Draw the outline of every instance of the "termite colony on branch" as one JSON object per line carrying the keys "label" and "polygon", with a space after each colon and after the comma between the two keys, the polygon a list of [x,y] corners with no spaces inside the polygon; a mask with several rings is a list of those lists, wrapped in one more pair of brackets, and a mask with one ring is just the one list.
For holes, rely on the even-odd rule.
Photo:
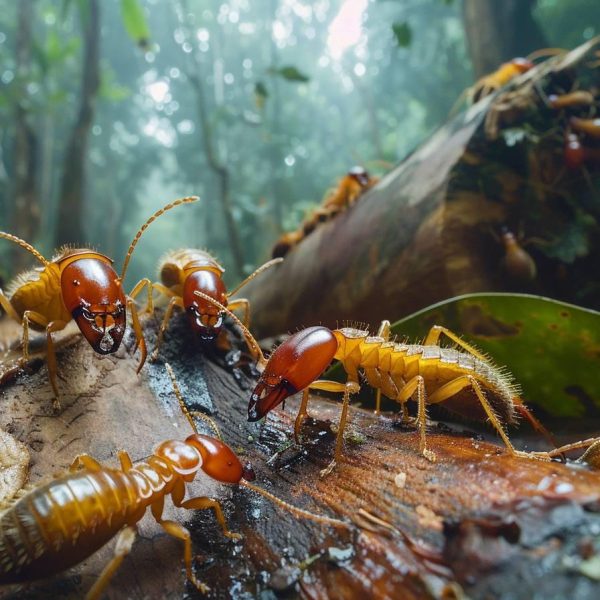
{"label": "termite colony on branch", "polygon": [[[356,327],[330,328],[310,326],[291,335],[266,358],[249,330],[250,308],[246,298],[230,299],[249,281],[283,260],[284,255],[315,228],[350,207],[376,180],[360,167],[354,167],[297,231],[283,235],[273,250],[274,259],[259,268],[229,293],[222,279],[223,268],[208,251],[190,248],[169,251],[160,261],[157,282],[144,278],[126,295],[121,287],[132,253],[145,230],[164,213],[180,205],[195,202],[197,197],[182,198],[164,206],[143,224],[130,245],[120,275],[113,268],[111,259],[90,248],[63,248],[49,261],[23,239],[1,231],[0,236],[28,251],[41,263],[41,267],[19,275],[0,297],[0,304],[8,316],[22,325],[23,365],[29,358],[29,328],[45,331],[49,380],[58,406],[57,363],[52,337],[73,319],[97,354],[114,353],[122,343],[128,309],[141,357],[137,372],[143,367],[148,352],[134,299],[145,289],[147,297],[145,312],[154,313],[154,291],[168,299],[151,359],[156,359],[175,308],[186,312],[189,326],[198,337],[212,343],[222,330],[224,315],[229,315],[241,330],[261,374],[248,402],[248,421],[259,421],[293,394],[303,393],[293,432],[298,443],[308,414],[309,390],[341,393],[342,403],[332,462],[320,473],[323,477],[342,466],[344,438],[352,398],[365,382],[377,392],[375,413],[380,413],[382,394],[399,405],[402,421],[417,426],[420,454],[428,461],[436,461],[435,443],[427,443],[427,407],[436,403],[463,417],[492,424],[512,456],[548,461],[570,450],[596,446],[600,439],[586,440],[544,452],[526,452],[515,449],[505,430],[523,416],[552,443],[552,437],[525,406],[513,376],[459,336],[444,327],[433,325],[422,343],[400,343],[390,338],[390,323],[384,320],[376,332]],[[8,501],[0,515],[0,584],[23,583],[55,574],[84,560],[117,536],[114,554],[88,593],[88,599],[98,599],[135,541],[137,524],[148,510],[165,532],[183,541],[186,577],[202,593],[209,589],[193,574],[191,533],[181,524],[162,518],[165,499],[170,496],[174,506],[190,510],[213,509],[224,535],[235,540],[241,537],[229,530],[219,502],[203,495],[185,500],[186,486],[201,471],[218,482],[246,486],[296,515],[333,527],[349,529],[355,525],[296,508],[251,483],[254,474],[223,441],[214,421],[200,413],[193,413],[214,428],[215,437],[199,433],[179,391],[173,372],[166,364],[180,406],[194,432],[183,440],[163,440],[145,460],[134,462],[125,451],[118,451],[120,468],[106,467],[87,454],[77,456],[68,471]],[[558,111],[565,135],[565,162],[569,168],[581,168],[599,148],[600,124],[595,117],[597,100],[593,92],[567,89],[546,96],[549,110]],[[511,231],[503,230],[501,239],[506,250],[505,268],[516,277],[535,278],[536,265]],[[533,65],[526,60],[514,60],[479,82],[471,90],[472,101],[495,91]],[[345,383],[319,378],[333,360],[339,361],[345,372]],[[417,404],[417,417],[410,420],[407,408],[409,399]],[[439,343],[443,336],[450,340],[449,347]],[[241,320],[231,311],[242,310]]]}

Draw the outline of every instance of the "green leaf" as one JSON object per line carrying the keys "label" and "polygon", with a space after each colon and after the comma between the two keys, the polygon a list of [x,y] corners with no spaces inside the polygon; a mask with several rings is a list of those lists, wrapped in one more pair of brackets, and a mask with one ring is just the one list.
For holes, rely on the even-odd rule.
{"label": "green leaf", "polygon": [[[443,325],[487,353],[496,365],[506,366],[522,389],[521,397],[529,405],[541,407],[551,417],[574,417],[597,416],[600,412],[600,313],[546,298],[522,294],[468,294],[429,307],[395,323],[391,330],[399,339],[422,340],[433,325]],[[324,377],[344,380],[344,372],[337,363]],[[442,346],[452,346],[452,342],[443,340]]]}
{"label": "green leaf", "polygon": [[394,23],[392,26],[392,30],[395,37],[397,43],[399,47],[407,47],[411,45],[412,39],[412,29],[410,25],[406,22],[402,22],[400,23]]}
{"label": "green leaf", "polygon": [[270,68],[268,72],[273,75],[281,77],[287,81],[296,82],[307,82],[311,79],[294,66],[289,65],[278,68]]}
{"label": "green leaf", "polygon": [[132,39],[141,49],[145,50],[149,48],[150,32],[148,25],[140,0],[121,0],[121,8],[123,23],[127,32]]}
{"label": "green leaf", "polygon": [[268,91],[264,83],[260,81],[259,81],[255,83],[255,85],[254,92],[256,96],[259,96],[266,99],[269,96]]}

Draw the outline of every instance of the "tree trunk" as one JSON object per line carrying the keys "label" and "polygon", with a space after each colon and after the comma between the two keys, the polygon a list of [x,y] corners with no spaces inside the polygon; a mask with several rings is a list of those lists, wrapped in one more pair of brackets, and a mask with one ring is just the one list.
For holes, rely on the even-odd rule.
{"label": "tree trunk", "polygon": [[537,0],[504,0],[500,3],[496,0],[464,0],[463,9],[463,17],[469,52],[473,65],[475,78],[477,79],[496,70],[500,64],[513,58],[528,55],[533,51],[547,46],[543,33],[531,14]]}
{"label": "tree trunk", "polygon": [[[16,44],[16,71],[20,86],[19,99],[15,108],[15,131],[13,164],[14,196],[13,233],[33,243],[38,233],[40,220],[40,210],[37,185],[37,137],[30,121],[31,116],[26,106],[26,85],[30,80],[33,13],[33,0],[24,0],[18,4],[18,26]],[[29,262],[26,253],[15,247],[13,264],[18,272]]]}
{"label": "tree trunk", "polygon": [[98,0],[88,0],[88,10],[82,16],[84,35],[84,51],[82,71],[82,82],[79,113],[68,143],[63,164],[61,188],[59,204],[59,217],[57,233],[57,244],[61,245],[81,238],[85,232],[83,218],[84,200],[86,193],[86,167],[89,138],[94,116],[96,98],[100,84],[100,6]]}

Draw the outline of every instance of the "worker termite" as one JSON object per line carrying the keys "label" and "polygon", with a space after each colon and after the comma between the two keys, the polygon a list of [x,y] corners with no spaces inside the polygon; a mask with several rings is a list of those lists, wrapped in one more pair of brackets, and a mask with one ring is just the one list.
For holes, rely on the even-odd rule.
{"label": "worker termite", "polygon": [[548,101],[548,105],[552,108],[558,110],[569,108],[575,108],[594,105],[594,97],[591,92],[583,90],[577,90],[569,93],[558,95],[554,94],[550,94],[547,99]]}
{"label": "worker termite", "polygon": [[467,95],[471,102],[476,102],[496,91],[518,76],[528,71],[534,67],[534,63],[530,60],[525,58],[518,57],[504,63],[495,71],[479,79],[472,87],[467,90]]}
{"label": "worker termite", "polygon": [[372,176],[361,166],[353,166],[339,182],[335,190],[327,194],[319,208],[315,209],[301,225],[298,230],[284,233],[277,241],[272,250],[272,257],[283,257],[293,247],[314,231],[319,224],[332,218],[350,206],[368,189],[377,183],[378,179]]}
{"label": "worker termite", "polygon": [[[497,366],[486,356],[445,327],[433,326],[421,345],[390,342],[390,323],[383,320],[376,335],[372,336],[369,331],[349,327],[332,330],[322,326],[309,327],[292,335],[275,349],[267,362],[250,332],[237,320],[249,344],[254,346],[259,359],[258,368],[262,373],[249,401],[248,421],[258,421],[290,396],[303,391],[302,401],[295,423],[295,436],[298,440],[302,424],[308,415],[307,408],[309,389],[344,393],[336,440],[334,459],[323,474],[331,471],[341,456],[350,398],[360,390],[359,372],[377,390],[376,413],[380,410],[381,394],[401,404],[402,420],[407,420],[406,403],[412,399],[418,403],[417,419],[420,453],[430,460],[435,460],[435,453],[428,448],[426,436],[426,405],[444,403],[445,408],[469,419],[490,422],[502,438],[510,454],[530,458],[550,459],[558,451],[531,453],[515,450],[504,428],[504,424],[516,424],[518,415],[526,417],[535,428],[551,439],[550,435],[518,397],[519,390],[511,375]],[[346,383],[317,379],[334,359],[339,360],[347,374]],[[439,340],[443,334],[459,348],[442,347]]]}
{"label": "worker termite", "polygon": [[0,514],[0,584],[22,583],[50,576],[79,563],[95,552],[118,534],[113,558],[105,567],[86,597],[90,600],[99,598],[115,572],[131,549],[136,536],[136,525],[148,510],[166,533],[184,541],[184,556],[187,578],[204,594],[209,588],[195,577],[192,568],[192,547],[189,530],[177,522],[163,519],[164,501],[170,495],[174,506],[190,510],[203,510],[212,508],[225,536],[236,541],[242,537],[228,529],[220,502],[208,497],[196,497],[185,500],[186,486],[201,470],[219,483],[238,484],[262,495],[293,514],[325,525],[347,529],[351,525],[336,519],[317,515],[289,504],[250,482],[255,477],[252,468],[243,466],[233,451],[219,439],[198,433],[169,368],[179,403],[194,431],[185,441],[167,440],[158,445],[149,459],[133,463],[127,452],[118,451],[120,468],[106,467],[85,453],[75,458],[68,472],[47,483],[34,487]]}
{"label": "worker termite", "polygon": [[582,133],[592,138],[596,139],[600,139],[600,118],[590,119],[586,119],[575,117],[571,117],[569,121],[571,127],[577,132]]}
{"label": "worker termite", "polygon": [[156,347],[151,356],[151,360],[156,360],[162,340],[175,306],[184,309],[188,316],[191,329],[204,340],[213,341],[221,330],[224,313],[213,304],[198,298],[194,293],[197,290],[204,292],[231,310],[243,309],[243,323],[248,327],[249,319],[249,304],[247,299],[239,298],[229,303],[229,298],[240,290],[245,285],[266,269],[282,261],[282,258],[273,259],[257,269],[228,294],[222,278],[224,271],[215,258],[205,251],[193,249],[183,249],[169,252],[161,259],[159,266],[160,283],[153,283],[152,287],[170,298],[159,332]]}
{"label": "worker termite", "polygon": [[109,354],[118,351],[126,328],[126,309],[130,310],[134,332],[141,355],[138,372],[142,369],[147,354],[145,342],[133,298],[146,287],[148,295],[148,303],[152,307],[151,281],[143,278],[126,297],[122,285],[132,253],[142,234],[151,223],[167,211],[179,205],[196,201],[198,197],[186,197],[168,204],[153,214],[138,231],[130,246],[120,276],[115,271],[110,258],[90,248],[61,248],[52,260],[47,260],[32,246],[18,237],[0,231],[0,237],[13,242],[30,252],[43,266],[21,274],[8,287],[6,297],[0,289],[0,304],[9,316],[23,326],[23,363],[27,362],[29,355],[29,328],[46,332],[48,374],[58,407],[57,367],[52,333],[64,329],[73,318],[81,331],[96,353]]}

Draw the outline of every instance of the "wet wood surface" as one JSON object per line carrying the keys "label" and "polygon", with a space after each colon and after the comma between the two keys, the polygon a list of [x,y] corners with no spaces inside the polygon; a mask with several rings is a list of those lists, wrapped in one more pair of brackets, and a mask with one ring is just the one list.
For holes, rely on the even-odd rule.
{"label": "wet wood surface", "polygon": [[[276,410],[262,423],[247,423],[247,403],[254,379],[197,343],[181,315],[173,320],[159,361],[135,375],[137,360],[124,348],[114,357],[98,358],[80,337],[67,335],[58,355],[62,411],[54,414],[45,365],[35,356],[27,373],[18,373],[0,389],[0,427],[24,443],[33,455],[29,481],[35,483],[67,467],[77,453],[84,452],[115,466],[117,449],[126,449],[134,460],[145,458],[161,440],[188,436],[189,426],[179,413],[163,361],[172,364],[189,407],[211,414],[222,429],[224,440],[256,469],[258,485],[301,508],[347,521],[349,530],[337,530],[296,517],[242,487],[217,485],[202,476],[191,486],[190,493],[214,496],[223,502],[229,527],[245,536],[241,542],[230,542],[222,534],[212,514],[169,509],[167,515],[191,529],[197,576],[211,587],[210,598],[354,598],[362,596],[376,598],[500,598],[597,597],[600,592],[598,561],[600,546],[600,474],[581,465],[511,458],[492,436],[490,442],[464,425],[430,424],[428,436],[438,461],[432,463],[419,455],[416,431],[399,425],[393,413],[375,417],[371,410],[354,407],[343,460],[327,478],[318,475],[331,459],[339,405],[334,399],[313,398],[308,406],[313,419],[303,428],[303,446],[296,446],[291,435],[297,402],[293,398],[283,410]],[[201,597],[185,579],[180,541],[167,537],[147,515],[132,551],[107,589],[106,598],[152,599]],[[113,541],[77,567],[31,586],[2,588],[0,598],[81,598],[112,554]],[[152,348],[159,317],[146,320],[145,333]],[[2,370],[9,369],[15,353],[3,357]],[[202,432],[210,433],[203,422],[197,423]],[[527,444],[515,433],[516,445]]]}

